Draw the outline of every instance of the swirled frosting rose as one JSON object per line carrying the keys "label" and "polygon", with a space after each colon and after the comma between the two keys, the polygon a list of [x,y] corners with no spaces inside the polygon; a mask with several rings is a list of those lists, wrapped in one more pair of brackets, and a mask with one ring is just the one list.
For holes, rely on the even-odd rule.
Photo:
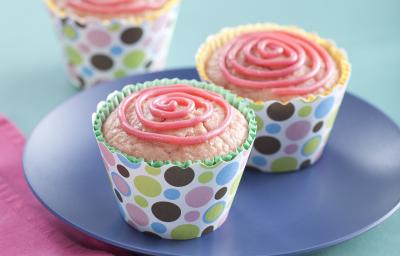
{"label": "swirled frosting rose", "polygon": [[141,90],[125,98],[116,110],[109,115],[103,126],[104,137],[109,144],[130,155],[143,158],[147,161],[156,160],[172,160],[179,161],[211,159],[215,156],[224,155],[234,150],[244,143],[248,133],[248,125],[246,120],[240,112],[225,101],[222,96],[206,90],[182,84],[177,85],[157,86]]}
{"label": "swirled frosting rose", "polygon": [[322,92],[326,88],[333,86],[338,79],[338,70],[335,62],[325,48],[302,35],[288,31],[278,30],[270,30],[244,33],[238,36],[213,53],[205,67],[210,80],[231,90],[241,96],[263,101],[274,99],[288,100],[294,97]]}
{"label": "swirled frosting rose", "polygon": [[69,9],[73,11],[81,14],[104,15],[110,15],[133,14],[138,14],[142,13],[146,11],[150,11],[159,9],[169,0],[56,0],[60,6],[64,6],[65,9]]}

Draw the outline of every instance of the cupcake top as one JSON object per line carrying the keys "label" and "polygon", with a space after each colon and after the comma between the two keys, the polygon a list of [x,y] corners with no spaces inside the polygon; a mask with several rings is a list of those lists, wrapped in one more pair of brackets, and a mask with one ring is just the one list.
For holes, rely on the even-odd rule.
{"label": "cupcake top", "polygon": [[[142,89],[127,95],[115,109],[109,113],[103,122],[101,130],[105,142],[129,156],[143,159],[148,162],[153,161],[164,161],[179,162],[203,160],[211,160],[218,156],[223,156],[236,151],[249,139],[250,128],[249,124],[251,120],[238,110],[241,101],[228,92],[223,91],[236,106],[234,107],[221,95],[205,89],[192,86],[185,82],[176,82]],[[214,88],[216,86],[208,85],[206,87]]]}
{"label": "cupcake top", "polygon": [[342,63],[346,59],[345,55],[330,42],[321,38],[314,34],[308,33],[298,29],[274,25],[262,25],[246,26],[224,30],[215,36],[211,36],[200,49],[197,58],[197,64],[201,77],[231,90],[241,96],[257,101],[277,100],[286,101],[296,97],[304,97],[321,94],[335,87],[339,82],[343,67]]}
{"label": "cupcake top", "polygon": [[51,0],[57,7],[57,8],[68,14],[74,14],[80,17],[96,17],[104,19],[109,19],[121,17],[124,18],[124,17],[128,18],[134,16],[145,16],[150,13],[156,11],[160,11],[169,6],[172,2],[176,2],[176,0]]}

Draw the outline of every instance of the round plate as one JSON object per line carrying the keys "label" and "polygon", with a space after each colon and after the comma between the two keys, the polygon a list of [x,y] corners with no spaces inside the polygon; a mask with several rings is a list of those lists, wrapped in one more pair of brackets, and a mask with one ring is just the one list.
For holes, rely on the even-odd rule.
{"label": "round plate", "polygon": [[45,117],[33,132],[27,144],[24,159],[24,166],[26,177],[34,193],[48,209],[67,223],[96,238],[117,246],[141,253],[160,255],[284,255],[310,252],[339,243],[362,233],[380,223],[398,208],[400,196],[400,129],[382,113],[364,101],[350,94],[346,95],[324,155],[317,164],[303,171],[292,173],[276,175],[247,170],[239,188],[228,219],[221,228],[202,238],[186,241],[158,240],[131,229],[121,218],[107,178],[91,127],[91,114],[95,111],[97,103],[105,98],[108,93],[121,88],[126,84],[161,78],[199,78],[194,69],[180,69],[130,77],[80,93],[57,108]]}

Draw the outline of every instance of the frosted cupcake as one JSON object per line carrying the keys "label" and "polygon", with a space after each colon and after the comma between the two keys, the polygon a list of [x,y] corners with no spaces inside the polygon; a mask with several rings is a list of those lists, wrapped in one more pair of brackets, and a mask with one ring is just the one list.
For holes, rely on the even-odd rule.
{"label": "frosted cupcake", "polygon": [[248,99],[250,107],[255,110],[258,127],[257,137],[248,164],[265,172],[281,172],[297,170],[315,163],[320,157],[328,138],[347,86],[350,73],[350,66],[344,51],[336,47],[333,42],[322,38],[315,34],[306,32],[296,27],[289,27],[272,24],[257,24],[224,29],[219,33],[209,37],[205,43],[201,46],[196,57],[196,66],[202,79],[224,87],[243,97]]}
{"label": "frosted cupcake", "polygon": [[101,102],[93,116],[93,128],[120,210],[125,220],[137,230],[167,239],[192,239],[208,233],[218,228],[226,219],[239,183],[255,137],[256,125],[254,111],[247,106],[246,102],[220,87],[200,82],[174,79],[170,80],[165,79],[124,87],[122,91],[110,94],[105,102]]}
{"label": "frosted cupcake", "polygon": [[68,73],[72,84],[79,88],[87,88],[105,81],[123,77],[132,74],[163,69],[168,52],[171,39],[175,25],[177,15],[179,0],[118,0],[114,1],[90,0],[45,0],[47,6],[64,50]]}

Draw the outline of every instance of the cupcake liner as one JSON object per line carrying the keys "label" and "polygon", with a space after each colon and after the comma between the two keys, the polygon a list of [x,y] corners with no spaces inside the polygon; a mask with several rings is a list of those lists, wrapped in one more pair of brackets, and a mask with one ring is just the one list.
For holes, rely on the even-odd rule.
{"label": "cupcake liner", "polygon": [[80,89],[87,88],[102,82],[120,78],[125,76],[143,72],[160,70],[164,68],[178,13],[178,0],[168,2],[168,5],[160,10],[151,12],[145,16],[133,16],[129,18],[117,18],[109,20],[103,20],[93,17],[80,17],[76,15],[64,12],[57,7],[52,0],[45,1],[64,51],[68,75],[72,84]]}
{"label": "cupcake liner", "polygon": [[335,60],[340,70],[340,76],[337,83],[330,88],[326,88],[322,93],[297,97],[287,102],[282,102],[275,100],[263,102],[255,102],[251,99],[247,99],[249,105],[256,113],[257,127],[257,134],[253,149],[249,157],[248,166],[254,167],[263,172],[284,172],[302,169],[316,162],[320,157],[326,144],[344,95],[350,75],[350,65],[347,60],[347,55],[343,49],[338,49],[333,41],[320,38],[317,34],[307,32],[294,26],[284,27],[274,24],[256,24],[242,26],[235,28],[226,28],[216,35],[210,36],[200,48],[196,56],[196,66],[202,80],[209,81],[205,68],[205,64],[214,51],[242,33],[264,30],[285,30],[301,34],[323,46]]}
{"label": "cupcake liner", "polygon": [[[161,238],[182,240],[195,238],[213,231],[223,224],[227,217],[249,155],[256,133],[256,124],[254,112],[244,101],[239,99],[231,93],[216,86],[200,82],[175,79],[163,79],[136,85],[128,85],[120,92],[111,93],[107,98],[107,102],[100,102],[96,111],[93,115],[93,128],[110,181],[121,213],[125,221],[139,231]],[[165,161],[154,161],[146,162],[142,159],[127,155],[105,142],[102,132],[102,124],[110,113],[117,108],[123,98],[138,90],[148,87],[175,83],[183,83],[219,93],[245,116],[249,124],[249,132],[245,143],[234,151],[223,156],[208,160],[179,162]]]}

